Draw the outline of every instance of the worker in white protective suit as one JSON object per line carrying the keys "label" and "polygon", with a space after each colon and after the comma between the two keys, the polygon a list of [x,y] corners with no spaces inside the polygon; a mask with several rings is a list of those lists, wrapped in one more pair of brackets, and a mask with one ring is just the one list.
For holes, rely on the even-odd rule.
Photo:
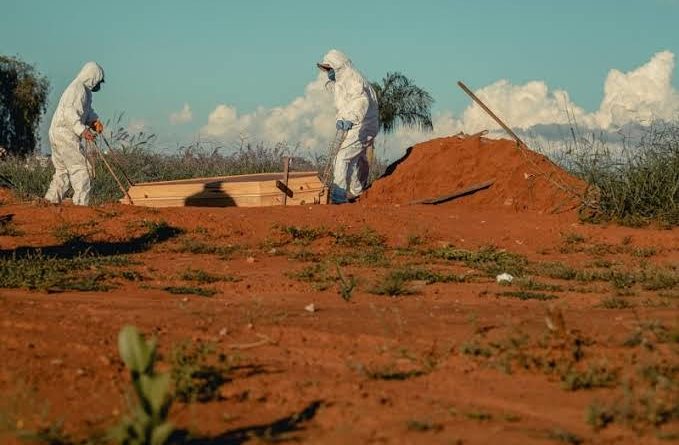
{"label": "worker in white protective suit", "polygon": [[316,65],[326,73],[334,88],[334,98],[336,110],[336,128],[347,132],[346,138],[339,151],[335,160],[331,197],[332,203],[343,203],[351,200],[362,194],[368,183],[369,167],[367,152],[373,149],[374,141],[379,129],[379,111],[376,95],[370,84],[354,66],[349,58],[343,52],[333,49],[328,52],[321,62]]}
{"label": "worker in white protective suit", "polygon": [[93,142],[97,133],[101,133],[104,127],[92,107],[92,92],[98,92],[104,80],[104,70],[94,62],[87,62],[77,76],[66,89],[61,97],[51,122],[49,135],[52,151],[51,158],[55,168],[55,173],[45,197],[49,202],[59,204],[71,185],[74,191],[73,204],[88,206],[90,195],[91,181],[88,169],[88,163],[82,144],[83,140]]}

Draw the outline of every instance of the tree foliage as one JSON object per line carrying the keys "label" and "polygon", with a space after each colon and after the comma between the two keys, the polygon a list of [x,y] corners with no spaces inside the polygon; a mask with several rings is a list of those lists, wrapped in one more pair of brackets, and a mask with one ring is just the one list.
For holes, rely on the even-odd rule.
{"label": "tree foliage", "polygon": [[378,98],[381,127],[384,133],[393,132],[398,125],[417,128],[429,131],[433,130],[433,124],[431,114],[431,107],[434,100],[428,92],[416,85],[403,74],[397,72],[387,73],[381,82],[373,82],[372,85]]}
{"label": "tree foliage", "polygon": [[0,146],[4,147],[10,154],[23,155],[29,154],[35,150],[39,139],[38,130],[42,116],[46,110],[49,85],[47,78],[38,72],[35,67],[15,57],[0,56]]}

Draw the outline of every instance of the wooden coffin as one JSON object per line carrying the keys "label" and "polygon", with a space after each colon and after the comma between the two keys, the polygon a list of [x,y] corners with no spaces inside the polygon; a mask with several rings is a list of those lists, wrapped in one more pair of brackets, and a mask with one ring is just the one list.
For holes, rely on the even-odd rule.
{"label": "wooden coffin", "polygon": [[[128,191],[133,205],[152,207],[173,207],[190,206],[223,207],[235,206],[242,207],[259,207],[283,205],[285,195],[281,189],[283,173],[264,173],[244,175],[143,183],[133,185]],[[285,205],[327,204],[326,191],[316,172],[290,172],[288,182],[288,195]],[[121,202],[128,203],[124,197]]]}

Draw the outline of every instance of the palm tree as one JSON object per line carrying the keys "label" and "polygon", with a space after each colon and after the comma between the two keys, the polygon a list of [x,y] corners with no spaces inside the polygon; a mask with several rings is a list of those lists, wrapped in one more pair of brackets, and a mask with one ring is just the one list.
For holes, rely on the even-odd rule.
{"label": "palm tree", "polygon": [[431,114],[431,107],[434,100],[428,92],[414,84],[410,79],[398,72],[387,73],[381,82],[373,82],[372,85],[378,98],[381,129],[386,134],[393,132],[398,125],[417,128],[426,131],[433,131],[433,124]]}

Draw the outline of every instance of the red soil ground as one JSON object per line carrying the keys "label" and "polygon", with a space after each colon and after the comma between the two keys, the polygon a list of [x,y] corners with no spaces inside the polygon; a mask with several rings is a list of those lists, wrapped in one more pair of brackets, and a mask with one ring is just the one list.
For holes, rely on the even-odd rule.
{"label": "red soil ground", "polygon": [[[573,212],[549,214],[564,207],[565,198],[541,173],[578,185],[539,156],[528,154],[540,168],[525,163],[508,141],[446,139],[418,146],[391,177],[377,183],[362,202],[354,205],[248,209],[179,208],[155,210],[114,205],[95,208],[58,207],[16,202],[4,194],[0,215],[13,214],[19,236],[0,236],[0,252],[5,258],[18,248],[59,246],[54,228],[66,226],[83,234],[89,242],[125,243],[144,232],[143,221],[164,221],[185,233],[130,255],[136,264],[127,267],[145,278],[140,282],[113,279],[114,289],[106,292],[49,292],[0,288],[0,443],[15,444],[16,430],[37,428],[63,421],[65,433],[80,439],[115,425],[127,411],[128,377],[116,349],[117,332],[128,323],[159,340],[162,369],[167,369],[171,348],[183,341],[211,343],[217,351],[239,359],[240,366],[220,388],[218,401],[174,405],[170,416],[175,425],[207,440],[195,443],[261,443],[294,441],[313,444],[489,444],[557,444],[556,431],[567,431],[592,444],[664,444],[653,429],[636,432],[617,423],[599,432],[585,422],[586,409],[593,401],[613,402],[623,394],[622,387],[565,392],[558,378],[533,370],[516,369],[510,374],[499,370],[496,363],[462,354],[461,346],[480,335],[501,339],[520,331],[537,340],[546,333],[545,314],[550,304],[562,310],[568,329],[592,339],[586,349],[586,360],[604,359],[622,372],[632,372],[644,361],[663,360],[678,366],[676,350],[657,343],[654,350],[620,347],[642,321],[654,320],[676,330],[677,316],[676,288],[660,292],[634,287],[629,308],[607,309],[600,302],[616,293],[608,282],[585,283],[537,278],[564,287],[551,302],[500,297],[505,290],[491,277],[463,283],[414,284],[419,293],[397,298],[369,294],[371,284],[399,265],[411,261],[446,272],[471,273],[470,265],[437,262],[417,253],[447,245],[473,250],[489,244],[527,257],[533,263],[558,261],[589,270],[593,263],[639,268],[641,263],[665,267],[679,264],[679,231],[582,225]],[[309,266],[293,253],[310,252],[325,258],[339,249],[327,236],[305,245],[287,238],[281,227],[292,225],[358,232],[368,226],[385,237],[392,267],[354,263],[341,271],[358,279],[358,287],[348,302],[339,298],[337,284],[321,291],[288,275]],[[171,295],[162,287],[187,284],[177,277],[189,267],[217,274],[233,274],[242,280],[208,285],[218,292],[211,298]],[[433,196],[491,178],[498,180],[491,190],[439,206],[393,206],[409,200]],[[189,239],[215,246],[240,246],[231,257],[190,253],[180,247]],[[424,374],[403,380],[371,378],[370,370],[407,371],[424,369]],[[305,416],[278,422],[309,408]],[[662,427],[664,433],[676,431],[676,423]],[[316,312],[304,310],[313,302]],[[538,175],[526,181],[524,173]],[[257,346],[261,338],[272,342]]]}

